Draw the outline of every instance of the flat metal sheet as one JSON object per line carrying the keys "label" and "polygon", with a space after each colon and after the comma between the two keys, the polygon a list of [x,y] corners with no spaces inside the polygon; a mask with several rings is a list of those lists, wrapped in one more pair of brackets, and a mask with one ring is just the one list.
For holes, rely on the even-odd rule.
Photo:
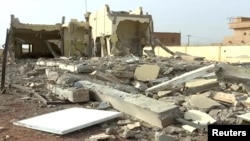
{"label": "flat metal sheet", "polygon": [[63,135],[81,129],[109,120],[116,118],[121,116],[123,114],[121,112],[107,111],[91,109],[79,108],[70,108],[64,110],[53,112],[23,120],[15,122],[13,124],[29,128],[47,132]]}

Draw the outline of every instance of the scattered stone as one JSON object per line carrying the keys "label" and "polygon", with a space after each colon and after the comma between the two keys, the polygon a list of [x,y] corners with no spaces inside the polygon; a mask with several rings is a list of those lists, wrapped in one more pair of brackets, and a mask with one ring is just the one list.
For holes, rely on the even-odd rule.
{"label": "scattered stone", "polygon": [[244,106],[246,108],[250,108],[250,97],[247,98],[247,99],[241,102]]}
{"label": "scattered stone", "polygon": [[136,123],[127,124],[127,128],[131,130],[137,128],[141,127],[141,126],[140,122],[134,122]]}
{"label": "scattered stone", "polygon": [[221,102],[224,102],[229,104],[233,106],[236,106],[238,104],[238,100],[237,102],[236,98],[234,94],[230,94],[222,92],[215,92],[212,98]]}
{"label": "scattered stone", "polygon": [[221,107],[221,104],[207,97],[200,95],[192,95],[190,99],[188,100],[188,104],[192,107],[196,109],[202,110],[203,111],[207,111],[213,108],[220,107]]}
{"label": "scattered stone", "polygon": [[125,120],[120,120],[116,123],[119,125],[123,125],[130,124],[133,122],[131,120],[127,119]]}
{"label": "scattered stone", "polygon": [[164,129],[165,134],[172,134],[177,133],[178,134],[184,130],[178,127],[173,126],[169,126],[165,128]]}
{"label": "scattered stone", "polygon": [[157,95],[158,95],[159,98],[167,96],[173,92],[174,91],[168,90],[170,91],[158,91]]}
{"label": "scattered stone", "polygon": [[160,67],[157,65],[148,65],[147,64],[138,66],[137,67],[134,74],[134,78],[137,80],[141,81],[145,82],[143,81],[148,81],[153,80],[157,78],[160,70]]}
{"label": "scattered stone", "polygon": [[132,130],[130,130],[125,126],[123,129],[123,131],[120,135],[120,137],[127,139],[129,138],[133,138],[135,134]]}
{"label": "scattered stone", "polygon": [[182,128],[186,130],[191,133],[195,131],[197,129],[195,127],[188,125],[182,125]]}
{"label": "scattered stone", "polygon": [[117,132],[115,128],[113,127],[108,127],[107,129],[106,127],[105,133],[108,135],[116,134]]}
{"label": "scattered stone", "polygon": [[141,91],[144,91],[148,88],[147,85],[142,82],[137,81],[133,81],[132,84],[135,88]]}
{"label": "scattered stone", "polygon": [[233,84],[230,86],[231,90],[236,91],[240,90],[241,86],[240,86],[236,84]]}
{"label": "scattered stone", "polygon": [[134,73],[133,72],[125,71],[111,70],[106,70],[106,72],[110,73],[110,74],[120,78],[133,78],[134,77]]}
{"label": "scattered stone", "polygon": [[98,106],[97,109],[102,110],[103,110],[107,109],[111,107],[110,103],[106,101],[101,102]]}
{"label": "scattered stone", "polygon": [[113,139],[113,141],[115,141],[115,136],[111,135],[107,135],[104,133],[100,133],[102,134],[93,135],[89,137],[90,141],[100,141],[109,139]]}
{"label": "scattered stone", "polygon": [[156,132],[155,135],[155,141],[175,141],[175,138],[172,136],[167,135],[161,132]]}
{"label": "scattered stone", "polygon": [[190,110],[186,112],[185,111],[184,118],[188,120],[193,120],[194,123],[202,125],[206,125],[211,124],[217,121],[214,119],[209,115],[203,112],[196,110]]}
{"label": "scattered stone", "polygon": [[222,110],[220,109],[213,109],[211,110],[210,110],[208,114],[215,119],[217,119],[217,118],[219,114]]}

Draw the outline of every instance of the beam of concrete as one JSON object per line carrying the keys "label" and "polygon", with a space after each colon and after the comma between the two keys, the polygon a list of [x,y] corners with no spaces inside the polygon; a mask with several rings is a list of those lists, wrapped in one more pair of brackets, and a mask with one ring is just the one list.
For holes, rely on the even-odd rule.
{"label": "beam of concrete", "polygon": [[69,100],[71,102],[76,103],[81,102],[85,102],[89,101],[89,90],[82,88],[76,89],[78,88],[63,88],[57,85],[49,84],[47,84],[47,89],[48,89],[53,93],[57,95],[60,99],[65,100]]}
{"label": "beam of concrete", "polygon": [[216,71],[216,74],[219,80],[227,82],[236,83],[244,83],[249,85],[250,83],[250,69],[246,67],[242,67],[234,66],[225,64],[222,64],[218,65],[218,71]]}
{"label": "beam of concrete", "polygon": [[107,101],[116,109],[120,111],[135,117],[144,121],[154,126],[160,127],[161,128],[165,127],[169,125],[173,122],[173,120],[180,112],[179,108],[177,106],[156,100],[145,96],[140,94],[132,94],[120,91],[107,86],[105,86],[89,82],[90,81],[79,81],[75,83],[76,87],[81,86],[90,90],[90,92],[93,92],[96,100]]}
{"label": "beam of concrete", "polygon": [[185,73],[170,80],[157,85],[151,87],[147,89],[146,88],[146,93],[149,92],[155,92],[161,90],[163,90],[171,86],[175,86],[182,83],[186,82],[195,78],[203,76],[214,71],[215,71],[215,64],[211,64],[211,65],[199,68],[195,70]]}
{"label": "beam of concrete", "polygon": [[192,81],[186,83],[185,86],[184,92],[187,94],[193,94],[206,91],[216,87],[219,86],[219,81],[218,83],[217,79],[196,79]]}

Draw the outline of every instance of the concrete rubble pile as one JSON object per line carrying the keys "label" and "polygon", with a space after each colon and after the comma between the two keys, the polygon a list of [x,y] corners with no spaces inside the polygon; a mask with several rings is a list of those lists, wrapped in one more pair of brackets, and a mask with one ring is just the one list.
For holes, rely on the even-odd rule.
{"label": "concrete rubble pile", "polygon": [[[86,59],[82,58],[77,60],[67,58],[30,60],[28,64],[20,61],[15,63],[20,65],[18,73],[14,74],[9,73],[7,77],[10,84],[21,84],[33,91],[37,92],[48,100],[53,101],[62,101],[74,103],[87,103],[87,108],[94,108],[103,110],[110,109],[114,109],[124,113],[124,117],[116,123],[104,126],[106,132],[101,134],[91,136],[88,140],[101,140],[106,139],[115,140],[117,136],[124,138],[143,140],[149,140],[149,139],[161,141],[166,140],[189,140],[194,139],[199,140],[202,136],[206,134],[207,125],[212,124],[244,124],[250,121],[249,111],[250,105],[250,90],[249,85],[250,75],[248,65],[231,64],[203,61],[188,61],[173,57],[169,58],[161,57],[138,57],[131,55],[123,57],[105,57]],[[21,74],[27,74],[21,79],[16,79],[22,76]]]}

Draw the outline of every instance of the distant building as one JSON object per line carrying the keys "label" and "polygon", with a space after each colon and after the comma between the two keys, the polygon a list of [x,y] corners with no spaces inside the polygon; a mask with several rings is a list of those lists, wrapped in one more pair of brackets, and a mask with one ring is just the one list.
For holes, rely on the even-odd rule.
{"label": "distant building", "polygon": [[153,36],[157,38],[161,41],[163,45],[168,46],[180,46],[181,44],[181,33],[177,33],[163,32],[155,32],[154,31]]}
{"label": "distant building", "polygon": [[229,24],[229,28],[234,30],[234,34],[233,36],[225,37],[223,41],[223,45],[250,45],[250,17],[236,17],[231,20]]}

